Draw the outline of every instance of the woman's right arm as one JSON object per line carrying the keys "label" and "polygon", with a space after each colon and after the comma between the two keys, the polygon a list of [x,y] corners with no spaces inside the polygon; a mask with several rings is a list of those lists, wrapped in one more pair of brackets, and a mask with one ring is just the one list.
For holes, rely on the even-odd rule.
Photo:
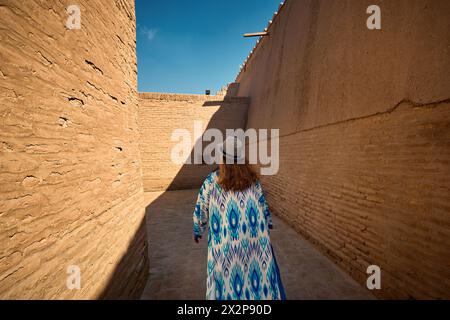
{"label": "woman's right arm", "polygon": [[203,234],[207,227],[209,216],[209,199],[210,183],[210,179],[206,179],[200,189],[194,211],[193,218],[193,230],[195,238],[200,238]]}

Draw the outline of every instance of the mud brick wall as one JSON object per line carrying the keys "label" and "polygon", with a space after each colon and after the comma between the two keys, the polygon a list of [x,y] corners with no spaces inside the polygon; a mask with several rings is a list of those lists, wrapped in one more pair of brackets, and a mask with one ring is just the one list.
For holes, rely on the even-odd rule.
{"label": "mud brick wall", "polygon": [[[59,298],[138,298],[147,278],[147,256],[145,231],[143,227],[144,209],[139,147],[138,112],[136,85],[135,21],[134,1],[128,0],[110,1],[106,7],[104,1],[80,0],[75,2],[81,7],[81,30],[66,30],[66,6],[73,3],[66,1],[21,1],[5,0],[0,6],[0,212],[0,298]],[[81,290],[69,290],[66,285],[67,269],[71,265],[78,265],[81,271]]]}
{"label": "mud brick wall", "polygon": [[288,0],[275,17],[269,28],[269,36],[261,39],[238,76],[239,96],[251,97],[247,128],[280,128],[280,170],[277,175],[262,178],[272,211],[287,221],[364,286],[367,278],[366,269],[372,263],[381,267],[381,290],[373,291],[379,298],[450,298],[450,97],[450,36],[450,2],[445,0],[415,1],[376,1],[381,10],[382,30],[367,30],[366,25],[366,9],[373,1],[336,1],[332,0],[306,1]]}
{"label": "mud brick wall", "polygon": [[153,93],[139,93],[139,117],[141,133],[141,149],[144,191],[188,189],[200,187],[205,177],[216,167],[204,164],[178,165],[171,162],[171,150],[178,143],[171,141],[172,132],[176,129],[186,129],[190,131],[192,136],[192,149],[194,145],[194,121],[202,121],[203,129],[212,128],[217,128],[225,134],[225,129],[245,128],[246,119],[249,100],[245,98],[238,98],[230,96],[214,96]]}

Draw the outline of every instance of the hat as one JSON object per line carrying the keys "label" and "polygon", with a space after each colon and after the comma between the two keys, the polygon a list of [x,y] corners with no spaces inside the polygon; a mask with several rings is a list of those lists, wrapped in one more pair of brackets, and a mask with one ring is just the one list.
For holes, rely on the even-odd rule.
{"label": "hat", "polygon": [[221,153],[228,161],[226,162],[230,162],[234,163],[238,161],[241,161],[245,159],[244,146],[242,142],[238,137],[234,136],[228,136],[225,141],[218,146],[220,154]]}

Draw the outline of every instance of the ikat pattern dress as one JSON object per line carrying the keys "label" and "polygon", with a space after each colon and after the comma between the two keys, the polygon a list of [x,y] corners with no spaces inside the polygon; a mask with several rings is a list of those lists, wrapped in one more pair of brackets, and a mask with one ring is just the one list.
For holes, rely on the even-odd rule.
{"label": "ikat pattern dress", "polygon": [[269,236],[269,229],[272,225],[270,212],[260,184],[256,183],[244,191],[224,191],[216,181],[219,172],[213,171],[206,179],[200,189],[193,216],[194,228],[194,235],[201,236],[207,231],[208,250],[207,269],[207,284],[206,299],[211,300],[274,300],[285,299],[285,294],[281,279],[279,270]]}

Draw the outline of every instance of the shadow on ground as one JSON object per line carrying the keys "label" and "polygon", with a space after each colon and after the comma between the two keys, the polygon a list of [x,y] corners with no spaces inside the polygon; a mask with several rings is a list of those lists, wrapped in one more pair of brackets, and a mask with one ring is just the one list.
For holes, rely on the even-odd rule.
{"label": "shadow on ground", "polygon": [[145,199],[150,203],[146,209],[150,267],[148,282],[143,294],[142,299],[204,299],[206,290],[206,267],[207,251],[206,240],[202,239],[198,245],[193,241],[192,218],[193,209],[196,198],[195,192],[191,190],[179,190],[181,191],[153,192],[145,194]]}

